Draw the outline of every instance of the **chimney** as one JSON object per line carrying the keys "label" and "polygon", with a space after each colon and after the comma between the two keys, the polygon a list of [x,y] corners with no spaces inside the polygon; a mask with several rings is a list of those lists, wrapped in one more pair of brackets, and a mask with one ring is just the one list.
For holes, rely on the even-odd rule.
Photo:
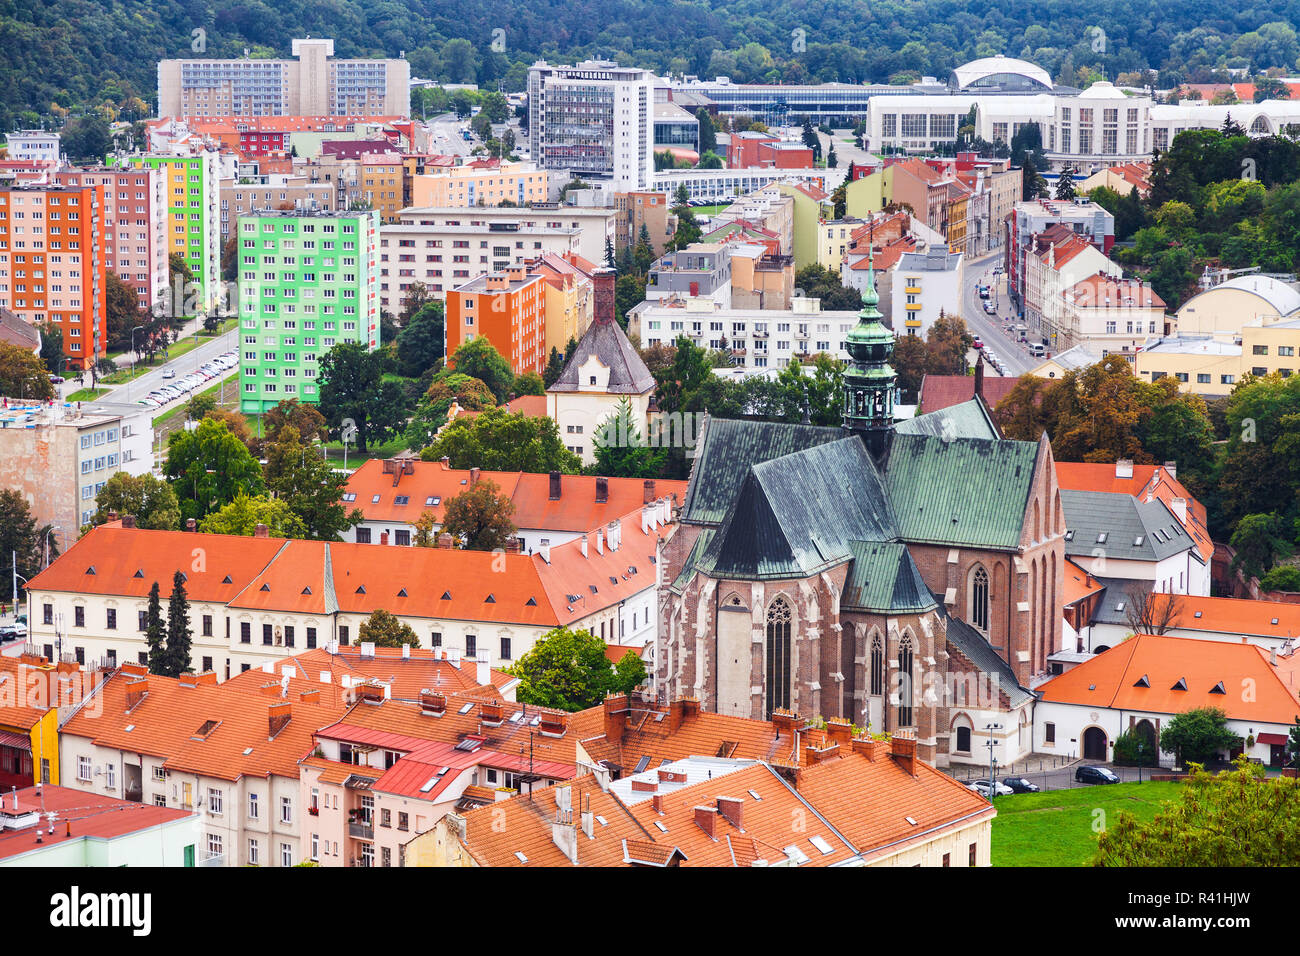
{"label": "chimney", "polygon": [[648,533],[654,527],[653,514],[653,507],[650,503],[643,506],[641,513],[641,529],[643,534]]}
{"label": "chimney", "polygon": [[588,839],[593,839],[594,815],[590,808],[581,812],[580,817],[581,829]]}
{"label": "chimney", "polygon": [[197,523],[195,518],[187,518],[185,525],[185,530],[188,532],[197,532]]}
{"label": "chimney", "polygon": [[914,777],[916,776],[916,738],[911,736],[901,736],[901,732],[896,732],[891,739],[891,755],[907,773]]}
{"label": "chimney", "polygon": [[872,762],[878,761],[884,754],[886,747],[886,742],[875,740],[868,736],[853,739],[851,743],[852,752],[863,755]]}
{"label": "chimney", "polygon": [[631,787],[632,791],[640,793],[656,793],[658,786],[658,782],[654,780],[648,780],[633,778],[631,782]]}
{"label": "chimney", "polygon": [[717,811],[737,829],[743,831],[743,803],[741,799],[723,796],[718,796],[717,801]]}
{"label": "chimney", "polygon": [[386,531],[381,531],[380,539],[379,543],[382,545],[387,545],[389,540],[389,532],[385,530]]}
{"label": "chimney", "polygon": [[662,794],[656,793],[652,798],[652,807],[656,813],[661,814],[664,812],[664,803]]}
{"label": "chimney", "polygon": [[595,547],[597,554],[604,554],[604,536],[603,529],[598,528],[595,533]]}
{"label": "chimney", "polygon": [[1187,516],[1187,499],[1180,497],[1171,499],[1170,508],[1181,524],[1186,524]]}
{"label": "chimney", "polygon": [[606,696],[603,702],[604,732],[607,741],[613,743],[621,742],[625,731],[630,702],[627,694]]}
{"label": "chimney", "polygon": [[480,718],[482,723],[486,726],[494,727],[499,726],[503,722],[502,707],[501,703],[496,701],[490,702],[480,702]]}
{"label": "chimney", "polygon": [[686,697],[681,700],[683,719],[698,716],[700,712],[700,703],[697,697]]}
{"label": "chimney", "polygon": [[669,770],[661,768],[657,771],[658,782],[663,783],[686,784],[688,779],[686,772],[678,770]]}
{"label": "chimney", "polygon": [[360,656],[362,659],[369,658],[373,659],[375,656],[375,643],[372,641],[363,641],[360,645]]}
{"label": "chimney", "polygon": [[110,509],[108,512],[108,521],[114,521],[118,520],[118,513],[114,510]]}
{"label": "chimney", "polygon": [[585,559],[588,555],[587,535],[585,533],[579,537],[579,545],[581,554]]}
{"label": "chimney", "polygon": [[595,501],[599,504],[608,502],[608,478],[604,477],[596,477]]}
{"label": "chimney", "polygon": [[549,539],[541,539],[539,545],[539,553],[545,563],[550,564],[550,543]]}
{"label": "chimney", "polygon": [[560,500],[561,496],[561,474],[557,471],[553,471],[549,473],[549,500]]}
{"label": "chimney", "polygon": [[556,817],[552,825],[552,838],[554,843],[572,864],[577,865],[578,861],[577,834],[577,829],[573,824],[573,814],[571,808],[567,807],[563,809],[558,808],[563,793],[566,805],[571,799],[570,788],[566,787],[556,789],[557,806]]}
{"label": "chimney", "polygon": [[481,657],[475,661],[476,669],[476,678],[477,684],[481,686],[491,683],[491,670],[489,661]]}
{"label": "chimney", "polygon": [[291,702],[285,701],[268,706],[268,724],[269,734],[268,739],[274,739],[277,735],[289,722],[291,718]]}
{"label": "chimney", "polygon": [[478,466],[470,467],[469,474],[469,486],[471,487],[475,486],[480,476],[481,471]]}
{"label": "chimney", "polygon": [[267,538],[269,534],[269,529],[265,524],[259,523],[255,529],[254,536],[258,538]]}
{"label": "chimney", "polygon": [[1131,479],[1133,476],[1133,461],[1126,459],[1119,459],[1116,463],[1115,477],[1118,479]]}
{"label": "chimney", "polygon": [[402,644],[402,651],[401,655],[403,660],[410,660],[410,644]]}
{"label": "chimney", "polygon": [[593,297],[593,317],[595,323],[610,323],[614,322],[616,301],[615,290],[616,274],[615,270],[607,267],[602,267],[595,270],[592,275]]}
{"label": "chimney", "polygon": [[127,683],[126,692],[126,713],[131,711],[148,695],[148,681],[145,677],[140,679]]}
{"label": "chimney", "polygon": [[700,826],[711,839],[716,839],[718,809],[713,807],[695,806],[694,811],[694,822]]}
{"label": "chimney", "polygon": [[567,731],[567,714],[557,713],[544,713],[539,724],[539,731],[543,736],[552,737],[563,737]]}
{"label": "chimney", "polygon": [[420,698],[421,714],[433,716],[441,716],[446,710],[446,696],[441,693],[435,693],[427,689],[421,691]]}
{"label": "chimney", "polygon": [[121,519],[121,528],[136,528],[136,520],[134,515],[124,514]]}
{"label": "chimney", "polygon": [[617,551],[621,543],[621,525],[619,521],[610,521],[606,528],[606,541],[611,551]]}
{"label": "chimney", "polygon": [[1175,480],[1177,479],[1177,465],[1176,461],[1166,461],[1164,464],[1164,468],[1170,479]]}
{"label": "chimney", "polygon": [[643,482],[643,504],[648,504],[654,501],[656,496],[656,481],[653,479],[648,479]]}
{"label": "chimney", "polygon": [[320,693],[319,688],[300,692],[300,701],[305,704],[316,704],[320,703]]}
{"label": "chimney", "polygon": [[982,358],[976,362],[974,381],[974,396],[983,399],[984,366],[984,362]]}
{"label": "chimney", "polygon": [[844,718],[828,718],[826,729],[826,736],[830,741],[843,746],[848,746],[852,738],[852,723]]}
{"label": "chimney", "polygon": [[449,550],[453,548],[453,536],[449,533],[441,533],[438,538],[438,548]]}

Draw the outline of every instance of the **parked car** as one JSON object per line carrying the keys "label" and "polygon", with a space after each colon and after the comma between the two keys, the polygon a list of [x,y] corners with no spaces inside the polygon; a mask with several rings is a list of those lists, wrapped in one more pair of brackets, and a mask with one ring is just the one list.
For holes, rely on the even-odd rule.
{"label": "parked car", "polygon": [[[990,783],[986,780],[980,780],[969,784],[969,789],[973,790],[986,798],[990,796]],[[1014,791],[1009,787],[1001,783],[993,783],[993,796],[1002,796],[1011,795]]]}
{"label": "parked car", "polygon": [[977,335],[973,337],[973,347],[978,350],[983,348],[984,344],[980,336]]}
{"label": "parked car", "polygon": [[1121,782],[1119,777],[1106,767],[1096,766],[1082,766],[1076,769],[1075,781],[1088,784],[1115,784]]}
{"label": "parked car", "polygon": [[50,375],[49,380],[52,384],[59,385],[64,384],[65,378],[61,376],[55,375]]}
{"label": "parked car", "polygon": [[0,642],[6,642],[21,639],[26,637],[28,632],[26,623],[19,622],[0,626]]}
{"label": "parked car", "polygon": [[1039,792],[1039,787],[1023,777],[1008,777],[1003,779],[1002,783],[1008,787],[1015,793],[1028,793]]}

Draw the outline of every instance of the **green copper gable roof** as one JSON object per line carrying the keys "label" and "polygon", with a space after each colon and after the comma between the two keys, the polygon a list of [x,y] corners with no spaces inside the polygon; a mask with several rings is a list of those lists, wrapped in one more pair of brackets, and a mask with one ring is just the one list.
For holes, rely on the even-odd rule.
{"label": "green copper gable roof", "polygon": [[909,542],[1011,550],[1018,548],[1039,446],[1029,442],[964,438],[952,441],[927,435],[893,434],[885,467],[885,480],[901,538]]}
{"label": "green copper gable roof", "polygon": [[826,443],[841,440],[844,436],[839,428],[712,418],[707,421],[689,483],[682,518],[687,523],[720,524],[726,517],[753,465]]}
{"label": "green copper gable roof", "polygon": [[850,541],[892,541],[897,537],[884,486],[861,441],[853,436],[752,466],[733,509],[703,555],[700,565],[710,576],[747,579],[810,576],[851,559]]}
{"label": "green copper gable roof", "polygon": [[901,543],[853,541],[848,545],[853,562],[842,592],[841,609],[886,614],[919,613],[935,609],[938,603],[925,584],[906,546]]}
{"label": "green copper gable roof", "polygon": [[984,404],[976,398],[961,403],[898,422],[894,428],[895,434],[926,434],[946,439],[963,438],[997,439],[1001,437]]}

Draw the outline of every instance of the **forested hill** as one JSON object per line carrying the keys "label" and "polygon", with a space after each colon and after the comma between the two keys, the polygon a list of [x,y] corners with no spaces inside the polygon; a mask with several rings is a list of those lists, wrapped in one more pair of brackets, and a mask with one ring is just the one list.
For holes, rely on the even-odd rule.
{"label": "forested hill", "polygon": [[153,107],[157,59],[195,56],[196,30],[202,27],[207,56],[288,55],[290,38],[309,35],[335,38],[338,56],[397,55],[404,50],[415,76],[522,88],[527,66],[539,56],[561,61],[594,54],[662,71],[729,76],[738,81],[904,81],[921,74],[944,77],[955,64],[998,53],[1027,58],[1066,80],[1095,69],[1110,77],[1146,69],[1163,70],[1162,82],[1211,79],[1214,68],[1234,67],[1299,69],[1300,49],[1293,24],[1300,23],[1300,0],[1246,0],[1242,4],[1208,0],[698,0],[153,0],[0,0],[0,57],[6,81],[0,87],[0,124],[6,128],[109,103],[118,111],[133,96]]}

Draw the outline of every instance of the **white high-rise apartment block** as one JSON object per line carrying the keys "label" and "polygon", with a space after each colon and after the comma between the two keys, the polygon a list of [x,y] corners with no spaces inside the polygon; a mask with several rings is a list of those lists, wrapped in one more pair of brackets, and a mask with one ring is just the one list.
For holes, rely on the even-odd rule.
{"label": "white high-rise apartment block", "polygon": [[165,117],[212,116],[409,116],[409,63],[404,59],[335,59],[333,39],[292,39],[292,59],[171,59],[158,62],[159,115]]}
{"label": "white high-rise apartment block", "polygon": [[551,65],[541,60],[530,69],[528,86],[530,149],[532,158],[541,168],[569,170],[574,176],[612,180],[618,191],[650,189],[654,173],[653,145],[655,76],[647,70],[622,67],[607,61],[587,61],[574,65]]}

